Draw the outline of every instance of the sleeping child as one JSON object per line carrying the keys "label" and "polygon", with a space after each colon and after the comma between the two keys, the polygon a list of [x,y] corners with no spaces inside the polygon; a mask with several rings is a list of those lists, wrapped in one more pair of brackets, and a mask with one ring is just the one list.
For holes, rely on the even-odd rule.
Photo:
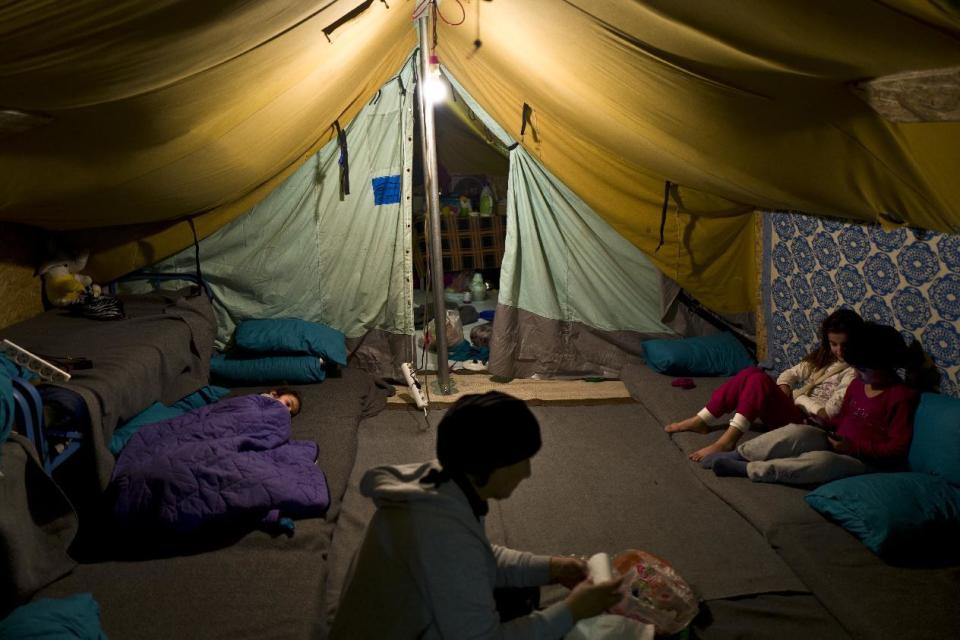
{"label": "sleeping child", "polygon": [[231,397],[193,410],[179,416],[144,426],[132,436],[118,458],[111,482],[114,523],[122,530],[147,537],[249,530],[282,518],[320,517],[326,512],[330,499],[324,474],[316,463],[319,451],[315,441],[291,440],[291,419],[301,408],[300,396],[292,389],[280,388],[263,393]]}

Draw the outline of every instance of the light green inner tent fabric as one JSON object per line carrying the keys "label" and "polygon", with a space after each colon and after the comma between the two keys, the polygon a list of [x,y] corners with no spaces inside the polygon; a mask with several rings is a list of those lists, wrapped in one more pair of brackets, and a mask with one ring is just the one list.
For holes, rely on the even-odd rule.
{"label": "light green inner tent fabric", "polygon": [[660,296],[657,271],[648,258],[613,229],[568,188],[558,181],[520,146],[511,151],[510,188],[506,250],[502,269],[500,303],[527,310],[543,317],[570,322],[580,322],[601,330],[672,333],[660,320]]}
{"label": "light green inner tent fabric", "polygon": [[[326,324],[342,331],[348,337],[360,337],[375,329],[397,334],[413,334],[412,300],[411,209],[410,190],[413,143],[413,62],[411,58],[346,128],[351,192],[340,199],[340,149],[335,139],[326,145],[264,200],[243,215],[200,242],[201,270],[214,292],[221,347],[228,342],[237,322],[243,319],[295,317]],[[151,267],[152,271],[175,273],[196,271],[193,247]],[[395,176],[401,184],[395,203],[375,204],[373,178]]]}
{"label": "light green inner tent fabric", "polygon": [[[214,292],[221,347],[227,344],[237,323],[246,318],[296,317],[328,324],[357,339],[373,329],[401,335],[412,335],[410,198],[413,145],[413,57],[395,79],[389,80],[347,128],[351,194],[340,197],[339,144],[332,140],[264,200],[243,215],[199,243],[201,270]],[[551,321],[582,323],[599,331],[630,331],[648,334],[671,333],[660,321],[658,274],[650,261],[527,153],[515,144],[510,154],[507,233],[499,302]],[[151,271],[175,273],[195,271],[195,253],[192,247],[152,266]],[[375,204],[372,182],[382,176],[401,176],[397,203]],[[453,79],[449,79],[474,115],[508,147],[512,142]],[[528,350],[556,349],[543,345],[529,345]]]}
{"label": "light green inner tent fabric", "polygon": [[508,223],[498,303],[522,309],[544,318],[565,322],[579,322],[604,331],[633,331],[641,333],[673,333],[660,319],[660,297],[657,271],[648,258],[593,211],[590,207],[513,140],[481,107],[449,72],[445,76],[470,111],[510,154],[510,164],[507,211]]}

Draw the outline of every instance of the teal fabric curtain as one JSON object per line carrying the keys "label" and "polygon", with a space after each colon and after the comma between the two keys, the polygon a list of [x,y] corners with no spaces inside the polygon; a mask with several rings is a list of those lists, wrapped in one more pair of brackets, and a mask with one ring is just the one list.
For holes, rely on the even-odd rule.
{"label": "teal fabric curtain", "polygon": [[[517,145],[510,153],[510,169],[508,193],[508,219],[504,258],[501,269],[499,302],[554,320],[584,323],[596,329],[612,331],[628,330],[643,333],[674,333],[660,319],[660,286],[656,269],[648,258],[615,230],[523,148]],[[485,113],[454,78],[447,73],[447,77],[458,96],[495,136],[508,148],[515,142],[504,129]]]}
{"label": "teal fabric curtain", "polygon": [[504,258],[501,271],[499,303],[516,307],[549,319],[583,323],[597,329],[612,331],[628,330],[644,333],[673,333],[660,319],[660,295],[657,271],[648,258],[595,213],[575,194],[547,171],[542,164],[518,146],[511,151],[508,199],[508,222]]}
{"label": "teal fabric curtain", "polygon": [[[396,78],[389,81],[347,128],[350,194],[340,198],[340,149],[334,139],[261,203],[200,243],[201,268],[216,297],[215,306],[219,326],[218,347],[227,343],[237,323],[243,319],[293,317],[322,323],[340,330],[348,337],[359,337],[376,328],[394,334],[413,334],[412,297],[411,204],[409,199],[413,148],[413,65],[409,59]],[[193,272],[195,268],[193,247],[151,267],[151,271]]]}

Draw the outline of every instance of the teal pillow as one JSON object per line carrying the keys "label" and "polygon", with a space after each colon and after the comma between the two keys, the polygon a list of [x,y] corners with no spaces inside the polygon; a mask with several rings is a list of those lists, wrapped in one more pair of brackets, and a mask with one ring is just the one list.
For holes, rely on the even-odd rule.
{"label": "teal pillow", "polygon": [[0,640],[46,640],[52,638],[82,638],[92,640],[106,640],[106,636],[101,626],[99,605],[90,593],[79,593],[61,598],[41,598],[16,608],[4,619],[0,621]]}
{"label": "teal pillow", "polygon": [[246,351],[270,353],[312,354],[343,366],[347,365],[347,355],[344,335],[339,331],[318,323],[292,318],[286,319],[262,319],[244,320],[236,327],[235,338],[236,346]]}
{"label": "teal pillow", "polygon": [[157,402],[132,418],[114,431],[108,448],[117,457],[129,440],[139,429],[147,425],[177,417],[191,410],[217,401],[224,397],[231,391],[227,388],[211,385],[203,388],[183,398],[170,406]]}
{"label": "teal pillow", "polygon": [[189,395],[176,402],[173,406],[185,412],[219,401],[230,393],[230,389],[220,386],[208,385]]}
{"label": "teal pillow", "polygon": [[156,402],[149,407],[132,418],[114,431],[108,449],[117,457],[129,440],[138,430],[144,426],[179,416],[185,412],[171,406],[167,406],[159,402]]}
{"label": "teal pillow", "polygon": [[216,355],[211,360],[210,367],[211,375],[223,381],[235,384],[305,384],[322,382],[326,375],[321,358],[312,355],[292,356],[272,356],[257,358],[228,358],[222,355]]}
{"label": "teal pillow", "polygon": [[910,467],[913,471],[929,473],[943,478],[956,485],[960,485],[960,399],[932,393],[923,393],[914,420],[913,436],[908,457]]}
{"label": "teal pillow", "polygon": [[730,376],[754,364],[752,359],[742,344],[731,333],[726,332],[716,335],[675,339],[663,339],[643,341],[642,347],[647,364],[654,370],[662,374],[678,376],[682,375],[699,376]]}
{"label": "teal pillow", "polygon": [[946,557],[955,555],[957,542],[960,537],[960,490],[940,478],[923,473],[902,472],[868,474],[842,479],[823,485],[807,495],[805,499],[813,508],[857,537],[876,554],[889,560],[908,560],[912,558],[934,556]]}

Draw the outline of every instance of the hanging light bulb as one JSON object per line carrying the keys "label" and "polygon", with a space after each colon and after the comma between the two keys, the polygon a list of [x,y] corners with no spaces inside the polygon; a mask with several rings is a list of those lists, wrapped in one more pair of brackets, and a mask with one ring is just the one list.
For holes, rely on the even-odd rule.
{"label": "hanging light bulb", "polygon": [[439,65],[439,61],[436,55],[429,56],[429,72],[424,84],[424,96],[430,104],[436,104],[445,100],[448,95],[448,91],[447,84],[441,76]]}

